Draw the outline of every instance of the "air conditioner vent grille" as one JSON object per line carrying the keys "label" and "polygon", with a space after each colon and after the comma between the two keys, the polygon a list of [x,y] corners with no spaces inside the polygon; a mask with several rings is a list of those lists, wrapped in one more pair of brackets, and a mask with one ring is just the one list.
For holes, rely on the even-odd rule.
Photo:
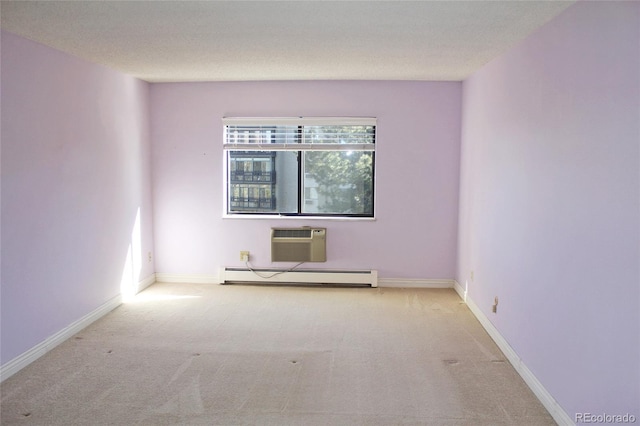
{"label": "air conditioner vent grille", "polygon": [[301,228],[272,228],[271,233],[271,258],[272,262],[326,262],[326,228],[311,228],[303,227]]}
{"label": "air conditioner vent grille", "polygon": [[312,229],[273,229],[273,238],[311,238]]}

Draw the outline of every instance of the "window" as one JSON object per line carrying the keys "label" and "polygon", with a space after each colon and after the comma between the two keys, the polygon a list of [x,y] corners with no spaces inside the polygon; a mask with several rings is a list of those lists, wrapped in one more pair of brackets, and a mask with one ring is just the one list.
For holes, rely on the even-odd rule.
{"label": "window", "polygon": [[252,214],[306,216],[374,217],[374,181],[376,120],[372,118],[224,118],[224,144],[226,167],[226,212],[230,215]]}

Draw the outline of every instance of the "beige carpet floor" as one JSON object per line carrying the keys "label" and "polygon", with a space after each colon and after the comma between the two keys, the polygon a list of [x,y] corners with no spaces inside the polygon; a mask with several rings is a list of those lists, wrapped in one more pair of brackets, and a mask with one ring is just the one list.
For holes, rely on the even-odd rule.
{"label": "beige carpet floor", "polygon": [[459,425],[552,425],[556,424],[453,290],[445,289],[335,288],[180,284],[157,283],[138,295],[132,303],[124,304],[1,384],[1,425]]}

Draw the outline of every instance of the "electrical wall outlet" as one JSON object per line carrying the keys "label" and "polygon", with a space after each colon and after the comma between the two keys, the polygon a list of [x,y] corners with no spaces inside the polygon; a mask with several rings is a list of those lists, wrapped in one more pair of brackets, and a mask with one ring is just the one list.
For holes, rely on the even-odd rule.
{"label": "electrical wall outlet", "polygon": [[150,250],[148,253],[148,263],[151,263],[152,261],[152,253]]}
{"label": "electrical wall outlet", "polygon": [[492,307],[492,311],[493,313],[497,313],[498,299],[497,295],[494,300],[494,305]]}
{"label": "electrical wall outlet", "polygon": [[240,260],[245,262],[249,261],[250,252],[248,251],[240,251]]}

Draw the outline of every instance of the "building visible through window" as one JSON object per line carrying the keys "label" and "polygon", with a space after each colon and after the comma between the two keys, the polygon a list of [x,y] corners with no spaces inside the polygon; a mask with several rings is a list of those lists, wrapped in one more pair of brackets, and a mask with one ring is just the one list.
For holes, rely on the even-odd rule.
{"label": "building visible through window", "polygon": [[229,152],[229,159],[229,202],[231,211],[266,212],[273,212],[277,209],[275,193],[276,178],[275,165],[276,152]]}

